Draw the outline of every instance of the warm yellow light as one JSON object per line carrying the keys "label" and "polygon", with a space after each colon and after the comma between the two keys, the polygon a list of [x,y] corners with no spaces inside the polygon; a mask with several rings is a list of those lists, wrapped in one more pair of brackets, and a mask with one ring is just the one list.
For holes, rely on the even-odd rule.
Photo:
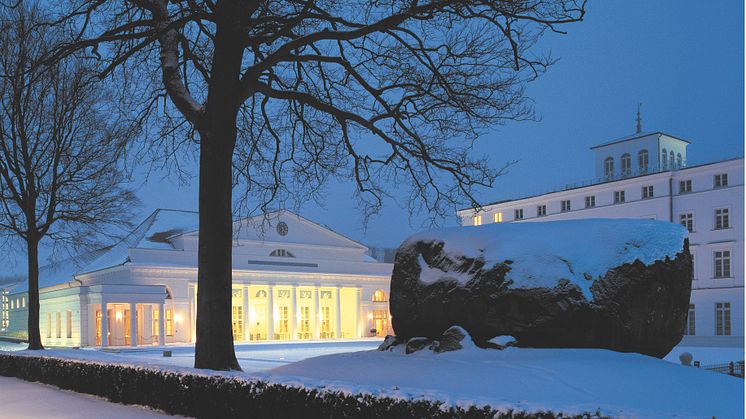
{"label": "warm yellow light", "polygon": [[477,215],[473,217],[473,224],[474,226],[478,226],[482,225],[482,217],[481,215]]}
{"label": "warm yellow light", "polygon": [[178,313],[177,312],[174,316],[174,320],[177,324],[178,323],[181,321],[181,315]]}
{"label": "warm yellow light", "polygon": [[495,223],[499,223],[503,221],[502,216],[502,212],[498,212],[494,213],[494,221]]}
{"label": "warm yellow light", "polygon": [[256,314],[255,315],[255,310],[254,308],[250,308],[249,312],[249,316],[250,322],[254,323],[252,322],[254,321]]}
{"label": "warm yellow light", "polygon": [[116,311],[115,313],[115,317],[117,321],[123,320],[122,319],[122,312],[120,311]]}
{"label": "warm yellow light", "polygon": [[368,313],[368,319],[371,320],[373,319],[373,315],[372,313]]}

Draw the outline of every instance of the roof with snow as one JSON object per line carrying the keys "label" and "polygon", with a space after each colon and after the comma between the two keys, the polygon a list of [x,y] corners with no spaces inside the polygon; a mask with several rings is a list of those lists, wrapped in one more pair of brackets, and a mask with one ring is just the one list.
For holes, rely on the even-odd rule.
{"label": "roof with snow", "polygon": [[647,132],[643,132],[637,133],[623,137],[614,139],[604,143],[590,147],[591,150],[598,148],[607,146],[619,143],[633,140],[653,135],[664,135],[667,137],[687,143],[691,143],[687,140],[685,140],[660,131],[651,131]]}

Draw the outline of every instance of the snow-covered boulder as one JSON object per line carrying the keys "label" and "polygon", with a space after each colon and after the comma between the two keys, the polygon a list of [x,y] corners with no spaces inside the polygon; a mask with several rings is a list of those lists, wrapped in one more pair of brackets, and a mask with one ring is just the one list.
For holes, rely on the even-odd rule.
{"label": "snow-covered boulder", "polygon": [[504,223],[428,231],[410,237],[398,249],[391,284],[390,304],[393,327],[399,341],[405,342],[413,337],[439,338],[451,325],[461,325],[480,346],[489,347],[489,340],[497,336],[510,335],[523,347],[575,347],[602,348],[664,357],[681,339],[687,315],[692,280],[692,262],[688,247],[687,232],[682,226],[653,220],[592,219],[535,223]]}

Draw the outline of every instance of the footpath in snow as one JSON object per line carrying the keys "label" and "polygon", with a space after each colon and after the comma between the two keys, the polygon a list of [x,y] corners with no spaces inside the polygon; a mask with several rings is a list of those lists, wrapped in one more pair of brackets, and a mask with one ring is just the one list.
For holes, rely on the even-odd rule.
{"label": "footpath in snow", "polygon": [[81,418],[92,419],[113,419],[117,418],[142,419],[175,418],[174,416],[136,406],[128,406],[109,402],[101,398],[60,389],[56,387],[38,383],[32,383],[20,379],[0,376],[0,417],[18,419],[77,419]]}

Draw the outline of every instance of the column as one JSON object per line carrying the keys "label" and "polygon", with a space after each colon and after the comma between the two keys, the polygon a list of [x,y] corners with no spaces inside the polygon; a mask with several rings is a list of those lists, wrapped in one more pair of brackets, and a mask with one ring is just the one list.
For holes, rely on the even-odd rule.
{"label": "column", "polygon": [[291,302],[290,306],[292,310],[290,314],[290,340],[297,340],[297,323],[299,311],[297,305],[297,296],[298,288],[295,286],[291,286]]}
{"label": "column", "polygon": [[250,327],[249,304],[249,288],[247,284],[243,288],[243,341],[249,341],[250,333]]}
{"label": "column", "polygon": [[159,325],[159,346],[165,346],[165,317],[164,302],[158,303],[159,319],[158,317]]}
{"label": "column", "polygon": [[101,304],[101,312],[102,316],[101,321],[101,347],[108,347],[108,321],[107,302],[102,295]]}
{"label": "column", "polygon": [[272,285],[269,285],[268,290],[268,317],[267,315],[268,320],[267,331],[268,335],[267,339],[270,340],[274,339],[274,314],[273,299],[274,289]]}
{"label": "column", "polygon": [[342,321],[341,302],[341,287],[337,287],[336,298],[336,315],[337,319],[336,323],[335,336],[337,338],[341,338],[341,325]]}
{"label": "column", "polygon": [[136,303],[130,303],[130,326],[129,324],[130,332],[130,346],[135,347],[137,346],[138,339],[137,332],[137,316]]}
{"label": "column", "polygon": [[319,287],[315,286],[313,290],[314,307],[313,312],[314,335],[314,339],[320,339],[320,326],[321,320],[320,303],[319,298],[320,296],[319,291]]}

